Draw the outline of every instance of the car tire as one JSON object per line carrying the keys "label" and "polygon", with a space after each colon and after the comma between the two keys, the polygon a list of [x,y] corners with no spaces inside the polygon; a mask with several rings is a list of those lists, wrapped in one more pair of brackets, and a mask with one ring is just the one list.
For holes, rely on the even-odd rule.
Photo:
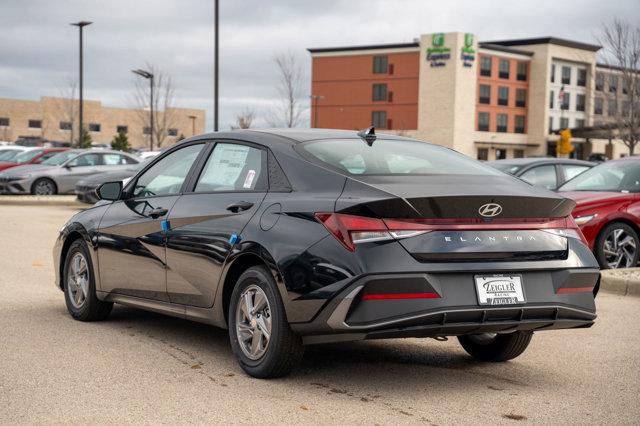
{"label": "car tire", "polygon": [[32,195],[55,195],[57,192],[57,187],[55,183],[51,179],[47,178],[40,178],[35,181],[32,185],[31,191]]}
{"label": "car tire", "polygon": [[[232,293],[229,305],[229,335],[232,348],[242,369],[249,375],[256,378],[274,378],[284,376],[294,369],[301,361],[304,350],[300,337],[292,331],[287,320],[284,306],[274,279],[268,269],[263,266],[254,266],[245,271],[238,279]],[[253,312],[246,313],[250,307],[254,307]]]}
{"label": "car tire", "polygon": [[[635,267],[638,262],[640,243],[637,231],[629,225],[621,222],[613,222],[603,228],[596,239],[594,246],[594,254],[599,264],[602,269],[613,269],[631,267]],[[616,245],[624,240],[628,241],[623,245],[616,247],[612,247],[613,242],[616,241]],[[632,253],[624,247],[633,247],[633,253]],[[616,265],[615,263],[618,256],[622,256]]]}
{"label": "car tire", "polygon": [[71,244],[64,261],[63,278],[63,288],[65,296],[65,300],[68,311],[73,318],[77,320],[86,322],[103,320],[107,318],[112,310],[113,304],[99,300],[96,295],[95,284],[95,274],[89,253],[86,245],[83,240],[79,239]]}
{"label": "car tire", "polygon": [[533,334],[532,332],[519,331],[507,334],[499,334],[487,333],[479,335],[465,335],[457,337],[460,343],[466,352],[477,360],[491,362],[502,362],[516,358],[524,352],[530,343]]}

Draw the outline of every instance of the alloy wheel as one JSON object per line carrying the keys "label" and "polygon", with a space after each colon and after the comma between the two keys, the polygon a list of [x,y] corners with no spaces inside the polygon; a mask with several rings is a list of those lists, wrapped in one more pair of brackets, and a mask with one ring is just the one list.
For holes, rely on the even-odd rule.
{"label": "alloy wheel", "polygon": [[35,186],[35,194],[38,195],[53,195],[54,193],[54,189],[50,181],[44,180],[40,180],[42,181],[37,182]]}
{"label": "alloy wheel", "polygon": [[74,308],[79,309],[83,306],[88,296],[89,288],[89,271],[87,261],[82,253],[75,253],[72,258],[68,267],[67,282],[67,290],[69,293],[69,298]]}
{"label": "alloy wheel", "polygon": [[236,333],[240,347],[245,356],[253,360],[257,360],[261,358],[267,350],[271,336],[271,329],[272,325],[271,316],[271,309],[266,294],[259,286],[251,285],[245,289],[241,295],[236,308]]}
{"label": "alloy wheel", "polygon": [[608,267],[612,269],[632,267],[635,257],[637,248],[634,237],[621,228],[615,228],[607,235],[604,241],[603,250]]}

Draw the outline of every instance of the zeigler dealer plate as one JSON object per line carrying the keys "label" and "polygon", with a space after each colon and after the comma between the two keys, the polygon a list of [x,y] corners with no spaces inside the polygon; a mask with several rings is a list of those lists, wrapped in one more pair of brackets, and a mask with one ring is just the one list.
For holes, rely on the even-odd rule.
{"label": "zeigler dealer plate", "polygon": [[520,275],[491,275],[487,276],[475,276],[475,281],[478,297],[479,305],[507,305],[520,304],[525,302],[524,292],[522,286],[522,279]]}

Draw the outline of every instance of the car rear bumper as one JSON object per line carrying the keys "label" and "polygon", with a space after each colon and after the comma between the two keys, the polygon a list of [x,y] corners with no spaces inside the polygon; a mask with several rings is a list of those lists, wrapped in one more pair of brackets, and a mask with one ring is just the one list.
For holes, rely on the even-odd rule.
{"label": "car rear bumper", "polygon": [[[433,337],[490,332],[501,333],[523,330],[532,331],[590,327],[596,319],[594,293],[585,289],[596,288],[601,274],[597,269],[579,268],[565,270],[524,272],[520,273],[526,300],[522,304],[503,306],[493,306],[479,305],[473,273],[441,273],[373,275],[361,277],[342,290],[333,298],[325,303],[324,307],[311,322],[292,324],[292,328],[302,336],[306,344],[338,341],[402,337]],[[379,300],[362,297],[372,292],[437,295],[429,298],[406,298]]]}

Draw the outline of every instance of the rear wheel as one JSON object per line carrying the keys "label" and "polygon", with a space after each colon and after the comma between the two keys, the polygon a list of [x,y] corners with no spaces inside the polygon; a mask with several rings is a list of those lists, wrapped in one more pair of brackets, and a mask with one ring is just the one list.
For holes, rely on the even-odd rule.
{"label": "rear wheel", "polygon": [[65,299],[67,308],[71,316],[75,319],[82,321],[95,321],[102,320],[108,317],[113,307],[113,303],[103,302],[96,297],[94,272],[90,257],[85,244],[80,238],[71,244],[66,256],[63,273]]}
{"label": "rear wheel", "polygon": [[604,269],[614,269],[632,267],[636,266],[638,261],[640,242],[637,232],[630,226],[621,222],[614,222],[604,227],[598,236],[595,243],[594,251],[599,264]]}
{"label": "rear wheel", "polygon": [[501,362],[516,358],[524,352],[530,343],[533,333],[531,332],[518,331],[513,333],[505,334],[488,333],[458,336],[458,340],[467,353],[478,360],[493,362]]}
{"label": "rear wheel", "polygon": [[31,191],[32,195],[55,195],[57,192],[57,188],[55,184],[51,179],[45,178],[40,178],[33,183]]}
{"label": "rear wheel", "polygon": [[261,266],[255,266],[244,272],[239,278],[231,296],[229,311],[229,334],[232,348],[241,366],[246,373],[257,378],[270,378],[279,377],[287,374],[298,364],[302,357],[303,349],[301,339],[291,330],[287,320],[283,304],[274,279],[266,268]]}

